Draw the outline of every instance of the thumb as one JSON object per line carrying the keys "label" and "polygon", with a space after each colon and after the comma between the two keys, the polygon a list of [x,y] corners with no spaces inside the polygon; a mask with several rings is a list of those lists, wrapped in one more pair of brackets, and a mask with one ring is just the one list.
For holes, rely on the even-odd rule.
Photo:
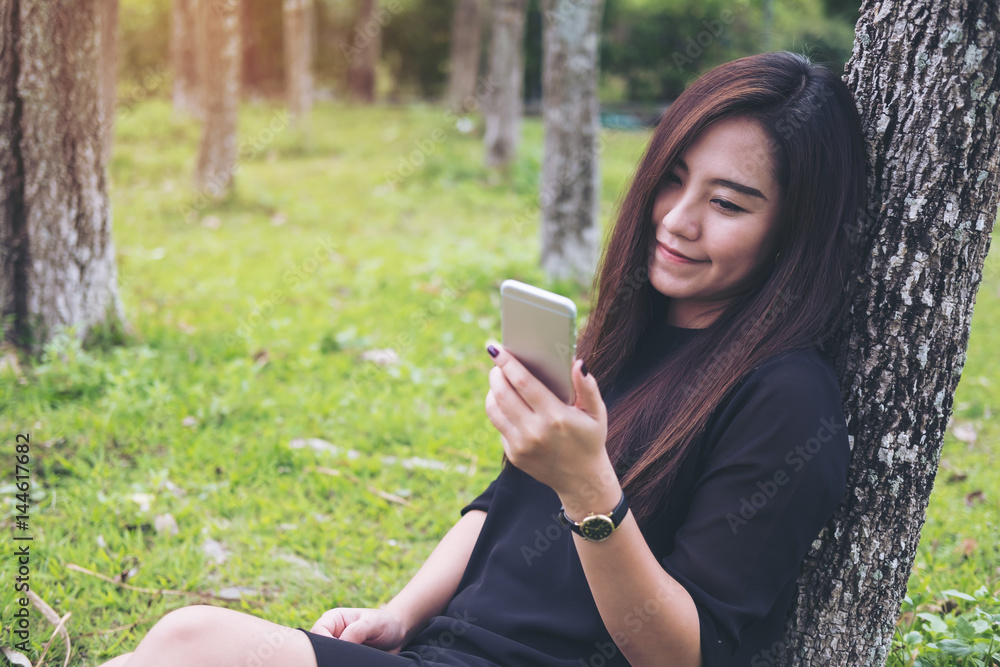
{"label": "thumb", "polygon": [[363,643],[372,635],[372,623],[367,619],[358,619],[348,625],[340,635],[341,640],[359,644]]}
{"label": "thumb", "polygon": [[600,391],[595,377],[587,372],[585,360],[576,359],[572,371],[572,378],[575,396],[575,406],[583,410],[593,417],[599,417],[603,402],[600,395]]}

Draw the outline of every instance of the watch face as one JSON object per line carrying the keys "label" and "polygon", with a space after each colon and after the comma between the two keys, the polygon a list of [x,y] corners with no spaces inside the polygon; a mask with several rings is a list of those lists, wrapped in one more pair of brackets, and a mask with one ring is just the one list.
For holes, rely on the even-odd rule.
{"label": "watch face", "polygon": [[610,518],[602,515],[586,517],[580,524],[580,532],[585,538],[596,541],[600,541],[605,539],[610,536],[614,529],[614,524]]}

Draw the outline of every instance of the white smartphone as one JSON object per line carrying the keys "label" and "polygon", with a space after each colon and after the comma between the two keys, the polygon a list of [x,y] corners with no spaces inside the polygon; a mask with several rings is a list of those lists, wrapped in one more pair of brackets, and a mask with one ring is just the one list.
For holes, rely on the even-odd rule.
{"label": "white smartphone", "polygon": [[501,313],[502,345],[514,355],[527,369],[565,403],[571,404],[575,401],[571,377],[571,370],[576,348],[576,306],[571,299],[513,279],[507,279],[501,283]]}

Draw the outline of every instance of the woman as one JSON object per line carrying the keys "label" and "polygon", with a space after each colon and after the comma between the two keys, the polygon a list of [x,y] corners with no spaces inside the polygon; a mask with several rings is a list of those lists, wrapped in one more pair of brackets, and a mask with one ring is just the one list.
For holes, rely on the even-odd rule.
{"label": "woman", "polygon": [[572,374],[577,401],[565,406],[507,352],[494,347],[485,412],[501,434],[506,462],[500,475],[469,506],[408,585],[382,609],[338,608],[325,612],[308,633],[219,607],[194,606],[172,611],[153,627],[134,653],[114,659],[107,666],[230,665],[301,667],[444,665],[478,666],[765,665],[777,657],[803,557],[845,492],[849,447],[836,372],[821,346],[845,315],[853,250],[849,231],[864,201],[864,150],[859,118],[848,89],[836,75],[792,53],[769,53],[718,66],[694,82],[664,113],[626,196],[596,278],[597,300],[578,343]]}

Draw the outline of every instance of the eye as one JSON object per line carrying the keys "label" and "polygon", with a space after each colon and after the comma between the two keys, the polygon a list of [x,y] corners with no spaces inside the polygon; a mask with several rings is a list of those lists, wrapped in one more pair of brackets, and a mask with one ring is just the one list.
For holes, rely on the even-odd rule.
{"label": "eye", "polygon": [[717,202],[722,209],[727,212],[744,212],[745,210],[729,201],[721,199],[713,199],[712,202]]}
{"label": "eye", "polygon": [[662,189],[674,184],[681,184],[680,178],[673,172],[669,172],[665,174],[661,182],[660,188]]}

